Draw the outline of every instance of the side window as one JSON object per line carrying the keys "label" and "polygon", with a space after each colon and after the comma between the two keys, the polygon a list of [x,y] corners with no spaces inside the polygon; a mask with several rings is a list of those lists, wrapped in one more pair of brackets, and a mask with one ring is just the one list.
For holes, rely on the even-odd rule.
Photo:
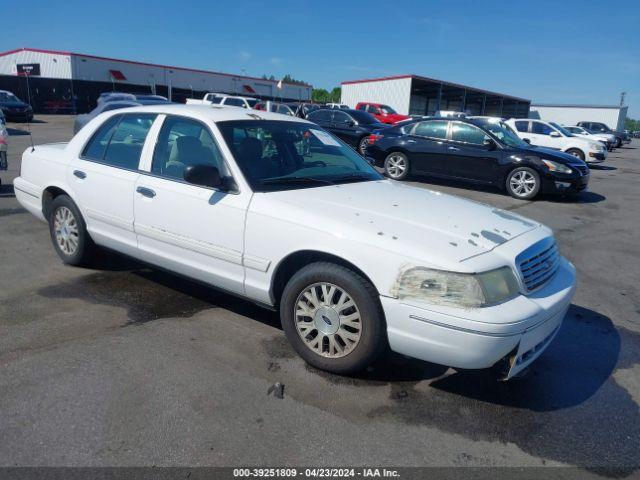
{"label": "side window", "polygon": [[315,122],[325,122],[330,121],[331,117],[331,112],[325,111],[317,111],[309,114],[308,117],[309,120]]}
{"label": "side window", "polygon": [[453,122],[452,125],[452,140],[455,141],[478,145],[482,145],[484,140],[490,138],[485,132],[475,126],[463,123]]}
{"label": "side window", "polygon": [[201,164],[212,165],[221,170],[222,162],[222,156],[212,136],[207,127],[199,122],[185,118],[168,116],[165,120],[159,134],[153,157],[151,172],[157,175],[179,180],[183,180],[184,171],[187,166]]}
{"label": "side window", "polygon": [[379,109],[377,106],[369,105],[367,109],[368,112],[372,114],[377,114],[379,113]]}
{"label": "side window", "polygon": [[359,105],[358,105],[357,109],[359,110],[366,111],[367,105],[365,104],[361,104]]}
{"label": "side window", "polygon": [[346,114],[342,112],[336,111],[334,114],[333,118],[333,122],[342,124],[346,123],[350,121],[350,117]]}
{"label": "side window", "polygon": [[413,131],[414,135],[440,139],[446,139],[447,133],[447,122],[441,121],[429,121],[418,123]]}
{"label": "side window", "polygon": [[120,121],[111,138],[104,157],[104,163],[108,164],[115,167],[137,170],[139,165],[141,152],[148,133],[156,117],[156,114],[127,114],[122,116]]}
{"label": "side window", "polygon": [[516,121],[515,124],[516,128],[518,132],[525,132],[525,134],[528,130],[528,121]]}
{"label": "side window", "polygon": [[244,107],[245,105],[244,101],[242,99],[234,98],[226,98],[224,102],[224,105],[236,106],[240,107]]}
{"label": "side window", "polygon": [[545,135],[549,135],[552,131],[554,131],[551,127],[545,124],[538,122],[532,122],[532,133],[537,134]]}
{"label": "side window", "polygon": [[85,147],[82,153],[82,158],[100,161],[103,161],[107,147],[117,125],[121,118],[121,115],[114,115],[103,123],[94,134],[90,141]]}

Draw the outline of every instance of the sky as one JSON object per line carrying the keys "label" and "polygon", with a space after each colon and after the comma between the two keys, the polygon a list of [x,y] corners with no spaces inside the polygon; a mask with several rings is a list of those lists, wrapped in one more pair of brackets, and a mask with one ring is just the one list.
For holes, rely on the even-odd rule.
{"label": "sky", "polygon": [[265,74],[280,78],[287,73],[316,87],[331,89],[342,81],[412,73],[531,99],[534,103],[619,104],[621,92],[625,92],[630,117],[640,119],[640,0],[602,2],[598,0],[547,0],[363,1],[252,0],[224,1],[128,1],[112,0],[108,2],[74,1],[57,2],[33,0],[21,2],[0,1],[0,11],[10,12],[10,21],[1,22],[0,51],[24,47],[58,50],[257,76]]}

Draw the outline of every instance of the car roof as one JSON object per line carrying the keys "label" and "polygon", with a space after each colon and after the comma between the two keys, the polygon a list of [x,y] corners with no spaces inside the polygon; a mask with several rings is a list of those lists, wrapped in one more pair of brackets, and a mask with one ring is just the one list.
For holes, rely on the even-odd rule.
{"label": "car roof", "polygon": [[253,110],[234,107],[211,105],[171,104],[172,103],[162,104],[155,103],[152,105],[148,105],[117,110],[118,113],[135,112],[192,116],[195,118],[206,119],[215,122],[238,120],[255,120],[259,119],[270,120],[291,121],[305,123],[312,123],[305,120],[287,115],[257,110]]}

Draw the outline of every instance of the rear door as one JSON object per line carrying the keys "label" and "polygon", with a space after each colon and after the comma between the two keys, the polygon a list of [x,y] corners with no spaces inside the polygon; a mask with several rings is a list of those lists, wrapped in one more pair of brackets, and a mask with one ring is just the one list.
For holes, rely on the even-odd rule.
{"label": "rear door", "polygon": [[156,118],[156,114],[136,113],[128,113],[110,117],[97,130],[83,149],[80,156],[73,160],[68,171],[68,180],[74,187],[89,233],[97,243],[134,256],[137,254],[137,242],[134,230],[134,216],[133,201],[135,185],[139,175],[139,164],[143,151],[153,147],[147,140],[148,134]]}
{"label": "rear door", "polygon": [[448,121],[443,120],[430,120],[417,123],[410,131],[405,140],[406,149],[410,152],[410,161],[412,165],[412,171],[416,173],[433,174],[441,174],[443,170],[443,158],[445,154],[445,143],[447,136]]}
{"label": "rear door", "polygon": [[169,115],[160,119],[162,123],[153,152],[149,152],[143,170],[136,183],[133,205],[135,210],[135,228],[141,257],[147,261],[235,293],[243,293],[244,268],[243,264],[243,230],[246,213],[251,195],[248,191],[229,193],[212,188],[187,183],[183,177],[185,167],[192,165],[203,164],[215,166],[224,177],[230,175],[221,152],[209,126],[190,118]]}
{"label": "rear door", "polygon": [[467,123],[452,121],[450,129],[450,140],[446,147],[446,153],[443,163],[443,170],[445,174],[461,178],[491,183],[495,181],[497,177],[498,168],[502,153],[498,148],[491,150],[488,146],[484,145],[484,141],[491,138],[488,134],[476,126]]}

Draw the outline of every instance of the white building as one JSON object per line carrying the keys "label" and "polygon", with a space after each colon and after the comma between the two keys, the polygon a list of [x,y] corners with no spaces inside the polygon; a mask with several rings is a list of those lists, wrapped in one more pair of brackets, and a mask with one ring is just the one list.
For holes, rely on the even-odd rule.
{"label": "white building", "polygon": [[482,115],[506,117],[527,117],[529,110],[530,100],[421,76],[415,75],[400,75],[389,77],[348,81],[342,82],[341,102],[353,108],[359,102],[370,102],[388,105],[401,114],[420,115],[432,115],[439,110],[450,110],[466,112],[471,115]]}
{"label": "white building", "polygon": [[0,89],[12,91],[24,100],[29,100],[36,112],[74,110],[81,112],[89,110],[94,107],[99,94],[106,91],[114,91],[162,95],[182,103],[187,98],[201,98],[207,92],[217,92],[248,96],[265,99],[280,99],[294,101],[311,99],[312,86],[283,83],[281,89],[277,89],[278,82],[254,77],[110,58],[67,52],[24,48],[0,53]]}
{"label": "white building", "polygon": [[571,126],[576,124],[581,121],[605,123],[610,128],[614,130],[624,130],[628,107],[612,106],[586,105],[541,104],[532,104],[530,110],[529,117],[549,121],[553,121],[563,125]]}

